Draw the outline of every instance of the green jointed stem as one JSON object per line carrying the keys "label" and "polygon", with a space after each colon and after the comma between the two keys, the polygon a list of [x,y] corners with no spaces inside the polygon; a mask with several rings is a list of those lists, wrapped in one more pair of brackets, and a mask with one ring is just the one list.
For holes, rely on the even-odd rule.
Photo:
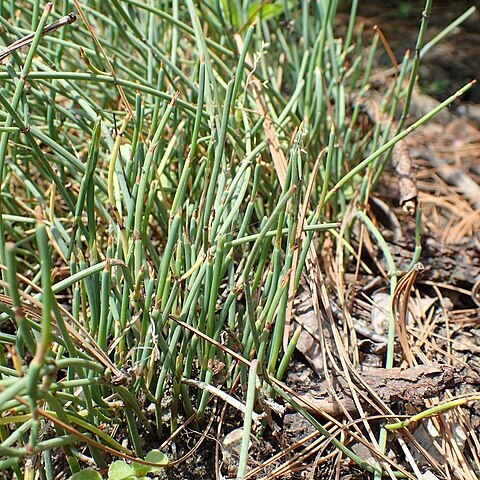
{"label": "green jointed stem", "polygon": [[[376,123],[372,139],[361,126],[361,101],[368,93],[379,37],[375,36],[366,62],[361,29],[355,34],[357,1],[353,1],[345,42],[335,36],[337,2],[261,2],[257,5],[228,1],[172,2],[165,7],[137,0],[94,1],[84,7],[87,26],[80,21],[44,38],[38,49],[41,20],[35,13],[39,0],[0,2],[4,45],[36,29],[35,45],[14,51],[0,75],[4,88],[0,93],[1,213],[0,259],[8,266],[2,287],[8,295],[1,304],[0,325],[12,325],[14,333],[0,331],[0,411],[3,415],[0,444],[15,462],[0,461],[21,478],[28,448],[41,452],[41,473],[49,480],[57,474],[49,448],[63,447],[71,472],[79,471],[78,452],[88,455],[101,467],[107,467],[99,446],[91,444],[89,453],[82,442],[92,435],[105,445],[122,450],[108,434],[112,427],[124,432],[128,450],[143,456],[142,435],[158,436],[182,426],[183,419],[192,415],[194,428],[200,431],[211,412],[210,391],[194,388],[186,381],[195,378],[225,394],[238,380],[249,387],[230,392],[248,399],[239,476],[248,474],[248,444],[256,397],[266,391],[279,395],[309,420],[332,445],[378,478],[383,470],[369,465],[347,448],[344,442],[297,404],[284,386],[273,382],[285,374],[301,330],[297,329],[282,352],[282,338],[292,280],[297,287],[306,269],[308,252],[328,237],[334,251],[345,248],[354,256],[350,229],[336,233],[347,211],[358,211],[358,191],[373,190],[394,144],[468,89],[469,85],[406,130],[387,142],[394,123]],[[57,441],[42,440],[37,407],[39,399],[64,423],[86,433],[82,440],[57,426]],[[391,120],[402,97],[401,86],[409,65],[405,58],[396,82],[381,101],[381,113]],[[364,223],[390,263],[393,287],[396,273],[383,237],[364,213],[355,219]],[[278,182],[278,168],[287,170],[286,188]],[[415,261],[419,255],[420,221],[417,217]],[[393,363],[391,328],[386,365]],[[423,46],[424,24],[416,46]],[[305,219],[299,217],[302,204],[307,206]],[[63,3],[62,15],[68,14],[68,2]],[[99,41],[93,49],[91,31]],[[22,70],[19,59],[29,57]],[[385,446],[386,429],[379,446]]]}

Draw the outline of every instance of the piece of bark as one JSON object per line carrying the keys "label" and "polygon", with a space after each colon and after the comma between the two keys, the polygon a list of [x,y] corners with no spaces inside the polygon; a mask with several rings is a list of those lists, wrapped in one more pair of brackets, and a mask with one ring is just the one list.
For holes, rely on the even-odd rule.
{"label": "piece of bark", "polygon": [[387,369],[375,369],[362,372],[362,378],[380,397],[385,403],[389,404],[399,401],[403,401],[420,406],[425,404],[425,399],[431,398],[437,396],[447,389],[451,389],[461,381],[461,376],[457,374],[456,369],[448,365],[436,365],[434,366],[420,366],[404,369],[397,368]]}
{"label": "piece of bark", "polygon": [[429,238],[425,243],[423,254],[425,260],[424,264],[426,268],[422,278],[430,281],[447,283],[453,286],[458,286],[464,288],[468,288],[472,287],[480,276],[480,260],[479,249],[474,241],[470,241],[459,244],[445,244],[433,238]]}
{"label": "piece of bark", "polygon": [[394,146],[392,154],[392,163],[399,181],[400,205],[403,209],[411,215],[415,213],[417,204],[418,192],[415,182],[415,175],[413,169],[413,162],[407,144],[405,140],[401,140]]}
{"label": "piece of bark", "polygon": [[[400,401],[409,403],[418,406],[424,406],[426,399],[437,396],[446,390],[454,387],[461,382],[462,378],[454,367],[447,365],[436,365],[434,366],[420,366],[404,369],[397,368],[387,369],[382,368],[365,370],[361,374],[362,379],[369,388],[373,390],[384,403],[388,405]],[[356,413],[356,407],[351,396],[351,392],[345,380],[337,378],[338,385],[337,394],[339,401],[329,395],[326,387],[326,383],[322,383],[306,394],[300,396],[299,400],[304,400],[304,405],[310,412],[322,412],[334,416],[340,415],[345,410],[350,413]],[[367,411],[370,406],[366,401],[363,405]]]}
{"label": "piece of bark", "polygon": [[300,284],[295,297],[293,318],[296,323],[302,327],[302,329],[296,347],[304,356],[314,371],[318,374],[321,379],[324,375],[324,368],[323,359],[320,342],[318,336],[319,329],[321,328],[319,320],[316,315],[313,306],[312,292],[304,277],[302,277]]}
{"label": "piece of bark", "polygon": [[[439,282],[464,289],[471,288],[480,276],[480,243],[474,239],[469,239],[456,243],[448,243],[432,237],[427,237],[422,244],[423,249],[422,254],[422,262],[425,268],[419,283],[426,282]],[[389,244],[390,250],[398,270],[407,270],[411,257],[411,245],[406,242],[401,242],[394,244]]]}

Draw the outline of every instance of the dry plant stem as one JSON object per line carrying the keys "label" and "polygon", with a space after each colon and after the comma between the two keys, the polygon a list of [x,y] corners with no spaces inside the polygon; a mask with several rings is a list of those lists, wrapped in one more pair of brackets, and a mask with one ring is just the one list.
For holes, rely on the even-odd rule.
{"label": "dry plant stem", "polygon": [[[223,429],[224,422],[228,407],[228,403],[224,401],[224,404],[217,427],[216,443],[215,454],[215,470],[216,480],[221,480],[222,476],[220,470],[220,452],[221,444],[220,440]],[[230,386],[229,394],[232,394],[238,387],[240,379],[240,375],[237,375],[231,387]]]}
{"label": "dry plant stem", "polygon": [[[14,42],[1,52],[0,53],[0,62],[9,56],[15,51],[29,45],[33,42],[36,33],[32,33]],[[49,35],[60,28],[73,23],[78,19],[74,13],[71,13],[67,15],[52,23],[47,25],[43,28],[42,35]]]}
{"label": "dry plant stem", "polygon": [[256,395],[257,374],[258,362],[257,360],[253,360],[250,366],[248,383],[246,404],[246,408],[244,416],[244,421],[240,453],[239,464],[237,474],[237,479],[241,480],[245,479],[249,448],[251,440],[250,440],[252,416]]}
{"label": "dry plant stem", "polygon": [[[190,379],[182,379],[182,383],[189,385],[195,386],[198,388],[206,390],[211,394],[216,396],[225,402],[229,404],[243,414],[247,413],[246,412],[246,405],[241,402],[225,392],[214,386],[206,383],[197,381]],[[258,425],[262,417],[262,416],[256,413],[257,412],[252,412],[251,414],[254,424]]]}
{"label": "dry plant stem", "polygon": [[318,436],[318,432],[313,432],[305,437],[301,440],[295,444],[290,446],[272,457],[267,461],[256,467],[250,470],[246,475],[246,479],[258,476],[262,470],[273,464],[278,460],[287,455],[288,455],[296,449],[302,447],[306,443]]}
{"label": "dry plant stem", "polygon": [[395,288],[392,299],[392,314],[394,317],[397,329],[397,334],[403,350],[404,355],[410,367],[414,366],[413,356],[412,355],[408,340],[407,327],[408,305],[412,289],[416,280],[418,274],[424,270],[423,264],[417,262],[412,269],[399,280]]}

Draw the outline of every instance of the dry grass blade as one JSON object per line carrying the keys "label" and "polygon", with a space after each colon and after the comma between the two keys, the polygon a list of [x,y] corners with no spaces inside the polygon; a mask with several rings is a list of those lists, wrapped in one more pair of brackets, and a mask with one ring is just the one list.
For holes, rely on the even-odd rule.
{"label": "dry grass blade", "polygon": [[413,367],[414,363],[409,344],[407,330],[407,319],[410,295],[418,274],[424,270],[423,264],[417,263],[410,272],[409,272],[400,279],[395,289],[392,299],[392,311],[396,322],[398,337],[403,349],[403,353],[409,365]]}

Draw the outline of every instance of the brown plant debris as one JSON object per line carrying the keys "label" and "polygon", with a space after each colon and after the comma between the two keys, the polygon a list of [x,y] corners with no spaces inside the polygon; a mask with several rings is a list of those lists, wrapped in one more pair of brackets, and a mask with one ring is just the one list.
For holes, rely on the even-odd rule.
{"label": "brown plant debris", "polygon": [[[361,374],[361,378],[368,387],[387,405],[400,401],[409,403],[418,406],[425,406],[425,400],[439,395],[447,389],[452,389],[461,382],[463,378],[453,366],[437,364],[428,366],[424,365],[404,369],[398,368],[387,369],[379,368],[365,370]],[[336,395],[338,400],[333,398],[329,393],[326,382],[320,383],[317,387],[301,397],[305,402],[306,408],[313,412],[320,411],[330,415],[339,415],[344,411],[355,413],[357,409],[351,395],[350,389],[345,381],[340,376],[337,380]],[[369,404],[365,403],[364,407],[369,408]]]}

